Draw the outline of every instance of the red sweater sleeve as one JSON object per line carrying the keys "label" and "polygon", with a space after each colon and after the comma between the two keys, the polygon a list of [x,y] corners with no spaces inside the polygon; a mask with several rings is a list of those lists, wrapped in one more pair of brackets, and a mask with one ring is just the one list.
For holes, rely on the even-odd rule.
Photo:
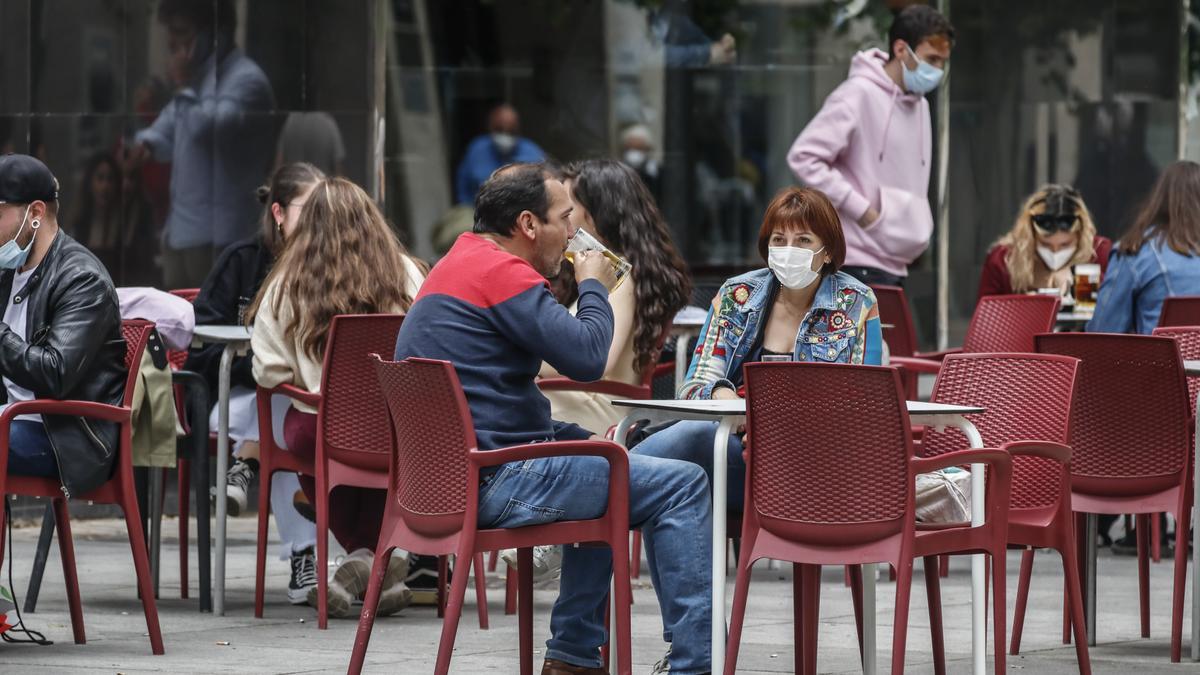
{"label": "red sweater sleeve", "polygon": [[1094,238],[1094,255],[1093,260],[1101,266],[1101,271],[1102,275],[1106,275],[1108,262],[1112,247],[1112,243],[1110,239],[1097,235]]}
{"label": "red sweater sleeve", "polygon": [[1003,295],[1012,293],[1011,282],[1008,270],[1004,260],[1008,248],[1002,245],[998,245],[992,248],[985,260],[980,279],[978,296],[981,298],[988,295]]}

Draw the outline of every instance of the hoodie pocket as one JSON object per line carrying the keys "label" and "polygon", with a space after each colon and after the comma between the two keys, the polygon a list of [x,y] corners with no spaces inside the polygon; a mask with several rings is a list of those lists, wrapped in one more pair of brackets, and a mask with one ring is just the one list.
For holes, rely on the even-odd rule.
{"label": "hoodie pocket", "polygon": [[880,186],[880,218],[865,231],[879,246],[885,252],[911,263],[927,248],[933,229],[933,221],[930,205],[927,198],[899,188]]}

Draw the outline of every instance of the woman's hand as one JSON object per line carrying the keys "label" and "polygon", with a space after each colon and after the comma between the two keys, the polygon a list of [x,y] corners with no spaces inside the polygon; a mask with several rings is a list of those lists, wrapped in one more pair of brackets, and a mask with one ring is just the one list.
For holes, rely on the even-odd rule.
{"label": "woman's hand", "polygon": [[714,400],[737,400],[740,398],[734,390],[725,387],[721,387],[713,390],[711,398]]}

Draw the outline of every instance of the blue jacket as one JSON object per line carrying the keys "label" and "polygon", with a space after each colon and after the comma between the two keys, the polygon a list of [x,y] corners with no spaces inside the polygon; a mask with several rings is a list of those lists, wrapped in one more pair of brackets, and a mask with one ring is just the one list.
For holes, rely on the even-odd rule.
{"label": "blue jacket", "polygon": [[[685,380],[678,393],[679,399],[710,399],[714,389],[721,387],[737,390],[742,384],[742,367],[761,345],[761,331],[765,326],[780,285],[771,269],[760,269],[727,280],[718,292],[710,309]],[[792,360],[880,365],[882,352],[882,336],[876,299],[870,288],[844,272],[822,276],[810,310],[802,322],[797,338]]]}
{"label": "blue jacket", "polygon": [[497,150],[489,135],[485,134],[473,139],[464,153],[464,157],[457,170],[455,183],[456,203],[472,204],[480,186],[495,170],[507,164],[519,162],[539,162],[545,159],[544,151],[532,141],[520,136],[510,156],[502,156]]}
{"label": "blue jacket", "polygon": [[1086,332],[1129,333],[1150,334],[1157,325],[1163,302],[1166,297],[1181,295],[1200,295],[1200,258],[1175,252],[1156,237],[1144,243],[1136,254],[1123,253],[1114,247],[1110,257],[1106,276],[1102,281],[1093,318],[1087,323]]}

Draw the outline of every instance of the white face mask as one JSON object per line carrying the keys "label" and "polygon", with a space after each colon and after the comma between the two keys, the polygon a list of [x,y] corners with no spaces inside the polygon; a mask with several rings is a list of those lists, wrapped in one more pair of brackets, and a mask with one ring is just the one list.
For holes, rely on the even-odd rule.
{"label": "white face mask", "polygon": [[823,251],[823,247],[816,251],[804,248],[788,246],[770,246],[768,254],[768,264],[781,284],[786,287],[793,290],[807,287],[813,283],[820,275],[818,271],[814,271],[812,267],[816,254]]}
{"label": "white face mask", "polygon": [[1044,245],[1038,243],[1037,248],[1037,253],[1046,266],[1052,271],[1056,271],[1067,265],[1074,256],[1077,249],[1075,245],[1055,252]]}
{"label": "white face mask", "polygon": [[511,134],[500,132],[493,132],[491,138],[493,143],[499,153],[506,156],[512,153],[516,146],[517,142],[517,137]]}
{"label": "white face mask", "polygon": [[647,153],[638,149],[627,149],[623,155],[623,162],[636,170],[641,169],[646,162],[647,158]]}

